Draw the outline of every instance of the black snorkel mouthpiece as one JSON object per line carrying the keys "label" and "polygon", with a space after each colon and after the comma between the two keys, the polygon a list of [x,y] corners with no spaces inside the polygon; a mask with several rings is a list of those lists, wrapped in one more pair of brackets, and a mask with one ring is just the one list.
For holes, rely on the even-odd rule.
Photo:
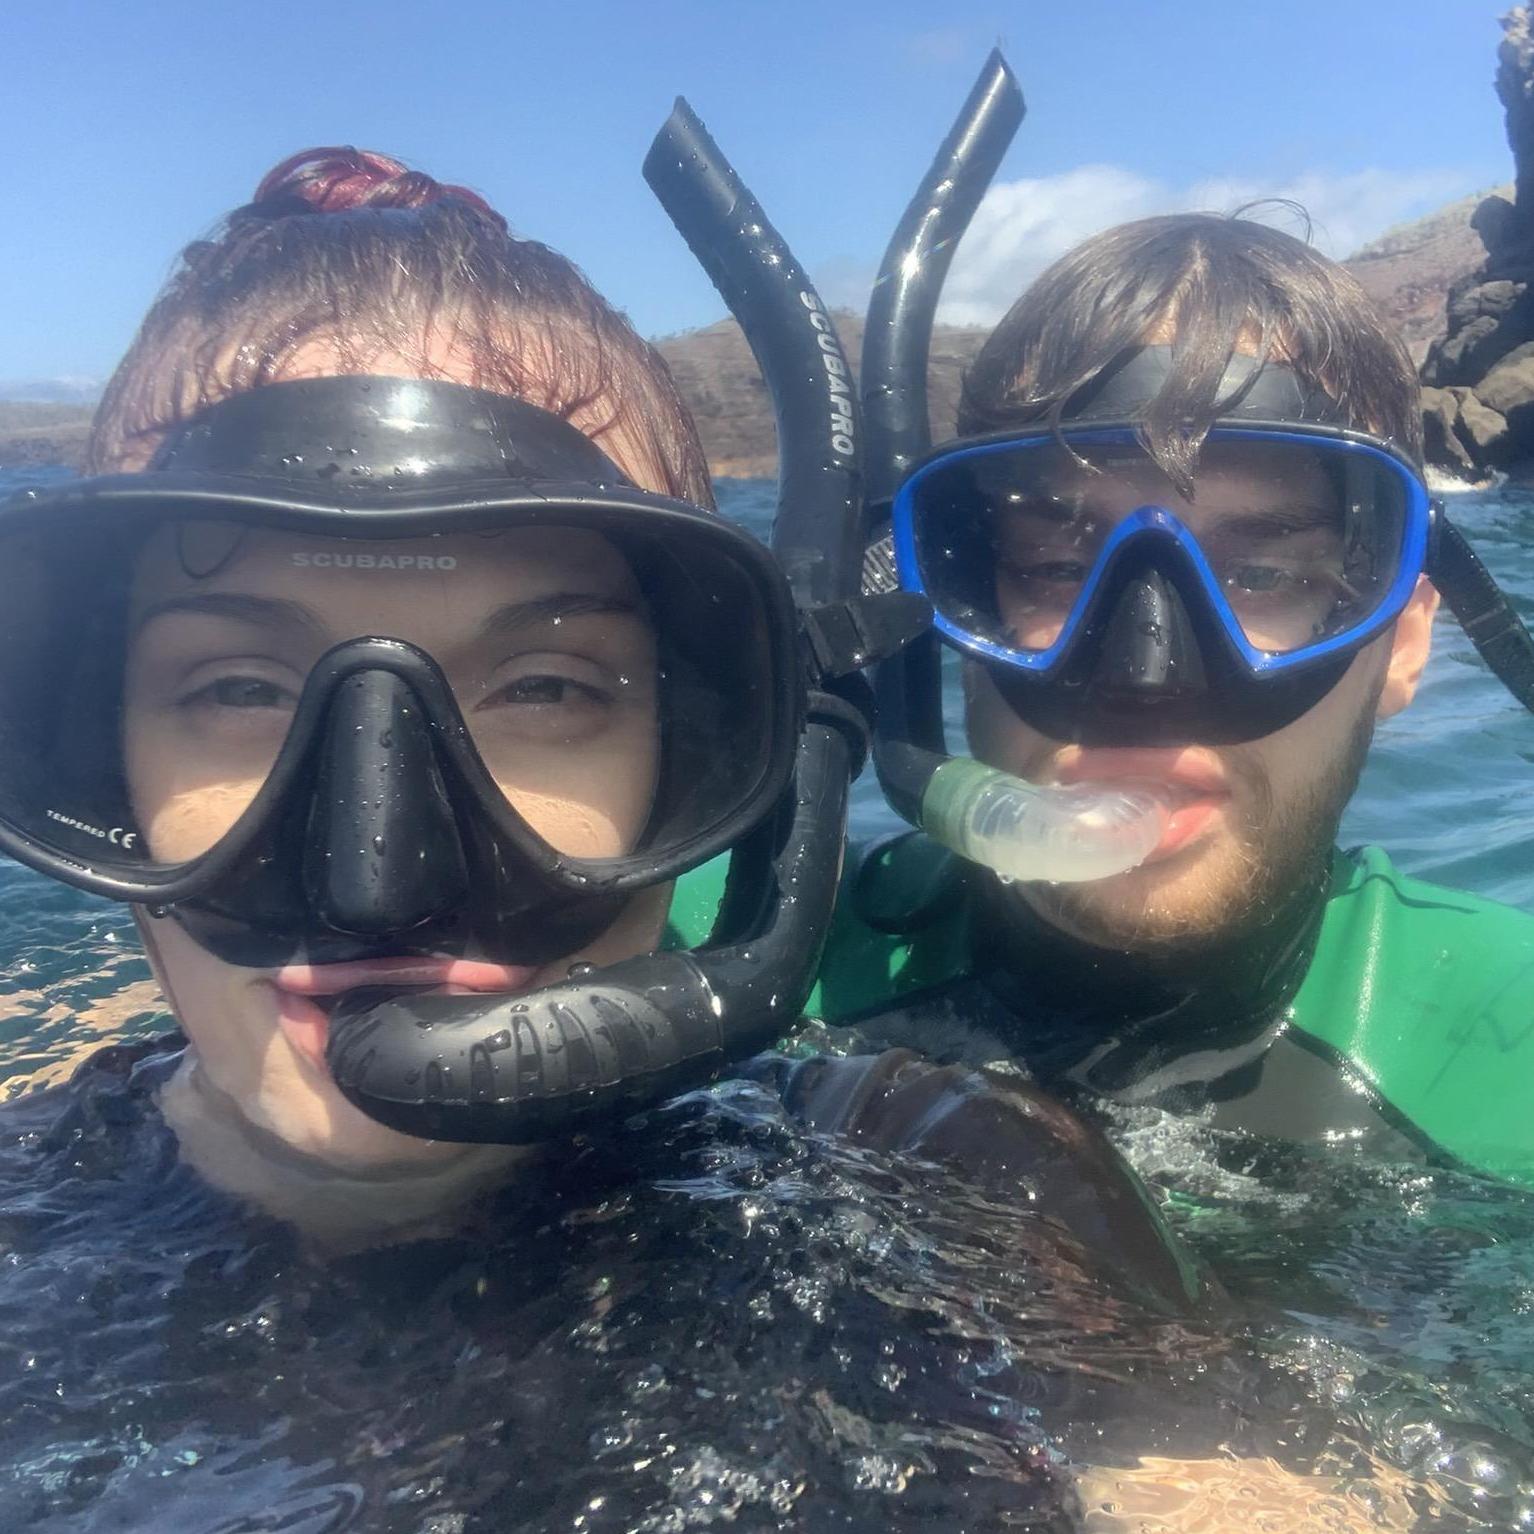
{"label": "black snorkel mouthpiece", "polygon": [[780,454],[779,499],[771,546],[799,607],[804,715],[790,785],[777,805],[733,849],[724,900],[709,941],[698,951],[649,953],[595,970],[579,965],[565,981],[524,996],[344,996],[332,1015],[327,1060],[340,1089],[367,1114],[408,1134],[460,1141],[526,1144],[581,1130],[708,1082],[727,1066],[768,1046],[795,1023],[810,992],[835,901],[850,785],[863,764],[871,724],[868,694],[858,668],[891,653],[927,625],[931,608],[905,592],[863,598],[858,587],[865,531],[860,467],[861,418],[846,360],[826,309],[798,263],[692,111],[680,100],[645,161],[645,177],[741,324],[774,400]]}

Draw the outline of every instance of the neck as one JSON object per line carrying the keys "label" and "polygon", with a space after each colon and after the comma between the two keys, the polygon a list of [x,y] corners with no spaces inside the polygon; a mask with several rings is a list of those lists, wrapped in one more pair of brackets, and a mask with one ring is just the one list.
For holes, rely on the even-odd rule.
{"label": "neck", "polygon": [[1202,942],[1140,952],[1102,947],[1064,933],[1033,911],[1015,892],[988,878],[979,890],[978,970],[1017,1019],[1017,1035],[1011,1042],[1043,1082],[1074,1082],[1104,1096],[1172,1104],[1208,1095],[1207,1086],[1255,1061],[1280,1029],[1314,954],[1330,871],[1325,864],[1254,920]]}
{"label": "neck", "polygon": [[384,1166],[367,1170],[342,1168],[296,1151],[246,1120],[234,1103],[207,1079],[194,1050],[189,1047],[178,1070],[161,1091],[161,1111],[177,1138],[183,1159],[209,1184],[295,1226],[325,1256],[411,1239],[450,1234],[464,1226],[471,1203],[511,1179],[539,1154],[534,1150],[495,1146],[467,1147],[463,1156],[438,1166]]}

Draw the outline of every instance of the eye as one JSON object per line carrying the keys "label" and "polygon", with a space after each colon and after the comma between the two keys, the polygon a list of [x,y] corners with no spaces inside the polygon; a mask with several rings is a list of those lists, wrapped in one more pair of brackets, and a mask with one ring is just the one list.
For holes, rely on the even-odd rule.
{"label": "eye", "polygon": [[181,699],[183,706],[192,707],[204,706],[225,709],[249,710],[268,709],[290,710],[297,704],[294,694],[281,685],[262,677],[237,675],[217,678]]}
{"label": "eye", "polygon": [[500,706],[521,707],[566,708],[598,705],[608,701],[607,695],[600,689],[556,673],[532,673],[515,679],[478,704],[478,710]]}
{"label": "eye", "polygon": [[1242,591],[1254,593],[1270,593],[1295,580],[1294,574],[1279,567],[1250,565],[1238,565],[1225,574],[1225,585]]}

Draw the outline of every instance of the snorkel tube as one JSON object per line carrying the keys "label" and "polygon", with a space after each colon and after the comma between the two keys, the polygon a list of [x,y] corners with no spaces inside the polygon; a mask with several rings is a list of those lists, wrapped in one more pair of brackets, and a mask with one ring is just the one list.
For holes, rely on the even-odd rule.
{"label": "snorkel tube", "polygon": [[764,374],[776,410],[781,488],[771,544],[800,607],[808,697],[793,781],[782,802],[733,849],[721,910],[702,949],[642,955],[601,969],[577,965],[566,982],[518,997],[347,995],[332,1016],[326,1060],[341,1091],[369,1116],[411,1135],[465,1142],[527,1143],[570,1133],[704,1084],[726,1066],[767,1046],[796,1021],[812,987],[836,892],[850,785],[866,756],[869,711],[858,669],[924,629],[931,612],[923,599],[899,592],[865,599],[857,594],[863,534],[859,414],[850,371],[823,305],[797,262],[694,114],[680,100],[644,162],[645,177],[741,324]]}
{"label": "snorkel tube", "polygon": [[[941,652],[937,635],[928,632],[874,669],[877,715],[873,754],[881,787],[894,810],[940,843],[1010,879],[1070,882],[1106,877],[1136,866],[1156,847],[1170,812],[1158,795],[1122,787],[1046,789],[948,752],[942,715]],[[865,590],[889,590],[897,584],[888,535],[891,503],[907,471],[931,446],[927,372],[935,310],[953,256],[1027,110],[1019,86],[999,51],[993,51],[886,248],[867,312],[861,379],[868,457],[869,548],[864,570]]]}

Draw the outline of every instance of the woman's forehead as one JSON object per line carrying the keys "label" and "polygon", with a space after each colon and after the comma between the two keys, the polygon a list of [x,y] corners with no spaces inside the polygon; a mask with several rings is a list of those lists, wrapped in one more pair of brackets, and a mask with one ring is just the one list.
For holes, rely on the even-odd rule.
{"label": "woman's forehead", "polygon": [[218,522],[195,521],[162,525],[141,552],[135,566],[134,601],[139,608],[163,597],[189,591],[242,592],[325,606],[344,591],[350,601],[371,594],[381,601],[420,599],[428,586],[440,591],[439,601],[502,601],[568,592],[617,597],[635,596],[635,578],[626,560],[604,536],[583,528],[516,528],[394,538],[344,538]]}

